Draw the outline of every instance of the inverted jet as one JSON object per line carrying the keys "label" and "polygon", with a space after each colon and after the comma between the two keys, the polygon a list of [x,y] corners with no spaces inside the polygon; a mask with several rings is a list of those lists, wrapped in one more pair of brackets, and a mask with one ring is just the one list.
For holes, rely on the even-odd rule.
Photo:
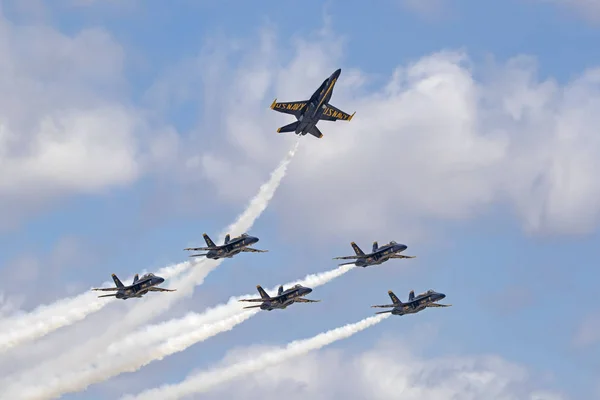
{"label": "inverted jet", "polygon": [[355,113],[350,115],[340,110],[328,103],[332,96],[333,89],[341,73],[341,69],[337,69],[331,76],[324,80],[321,85],[308,100],[278,103],[276,98],[269,108],[282,113],[290,114],[296,117],[297,121],[277,129],[278,133],[291,132],[302,136],[309,134],[321,139],[323,135],[316,125],[320,120],[331,121],[335,121],[339,120],[350,121],[353,117]]}

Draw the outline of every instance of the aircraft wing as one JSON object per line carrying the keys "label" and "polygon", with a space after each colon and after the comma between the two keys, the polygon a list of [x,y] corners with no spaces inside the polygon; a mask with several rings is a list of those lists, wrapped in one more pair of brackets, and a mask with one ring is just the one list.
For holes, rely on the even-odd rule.
{"label": "aircraft wing", "polygon": [[389,258],[403,259],[416,258],[416,256],[409,256],[397,254],[390,256]]}
{"label": "aircraft wing", "polygon": [[373,308],[389,308],[396,307],[396,305],[392,305],[394,304],[390,305],[376,305],[370,306]]}
{"label": "aircraft wing", "polygon": [[427,305],[429,307],[449,307],[453,305],[447,305],[435,303],[432,303]]}
{"label": "aircraft wing", "polygon": [[175,289],[168,289],[156,287],[152,287],[147,289],[149,290],[148,291],[166,292],[173,292],[177,290]]}
{"label": "aircraft wing", "polygon": [[199,247],[195,248],[186,248],[183,250],[188,251],[207,251],[212,249],[214,248],[206,247]]}
{"label": "aircraft wing", "polygon": [[118,291],[120,289],[126,289],[124,288],[119,288],[116,287],[112,288],[94,288],[90,290],[97,291]]}
{"label": "aircraft wing", "polygon": [[330,121],[342,120],[346,121],[350,121],[353,117],[355,113],[350,115],[338,109],[330,104],[326,104],[326,107],[321,116],[320,119]]}
{"label": "aircraft wing", "polygon": [[256,252],[261,253],[268,252],[268,250],[261,250],[248,247],[246,247],[241,250],[244,252]]}
{"label": "aircraft wing", "polygon": [[309,100],[305,100],[290,102],[284,102],[278,103],[276,98],[271,105],[270,108],[276,111],[284,113],[293,115],[299,117],[302,112],[305,108]]}
{"label": "aircraft wing", "polygon": [[301,302],[305,303],[316,302],[320,302],[320,300],[312,300],[303,298],[302,298],[295,299],[295,302]]}

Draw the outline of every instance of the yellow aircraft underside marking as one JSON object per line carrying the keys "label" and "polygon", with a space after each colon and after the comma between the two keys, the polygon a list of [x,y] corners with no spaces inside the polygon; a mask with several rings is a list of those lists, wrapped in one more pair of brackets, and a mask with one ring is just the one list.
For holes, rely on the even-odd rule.
{"label": "yellow aircraft underside marking", "polygon": [[328,94],[332,89],[337,80],[337,78],[330,83],[330,84],[326,92],[321,101],[317,107],[317,109],[319,109],[324,101]]}

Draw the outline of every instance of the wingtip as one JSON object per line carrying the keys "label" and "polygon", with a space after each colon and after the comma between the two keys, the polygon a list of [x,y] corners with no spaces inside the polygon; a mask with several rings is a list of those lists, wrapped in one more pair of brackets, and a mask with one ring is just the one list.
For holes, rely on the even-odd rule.
{"label": "wingtip", "polygon": [[275,109],[274,108],[276,104],[277,98],[275,98],[270,107],[271,109]]}
{"label": "wingtip", "polygon": [[348,121],[351,121],[356,113],[356,110],[348,119]]}

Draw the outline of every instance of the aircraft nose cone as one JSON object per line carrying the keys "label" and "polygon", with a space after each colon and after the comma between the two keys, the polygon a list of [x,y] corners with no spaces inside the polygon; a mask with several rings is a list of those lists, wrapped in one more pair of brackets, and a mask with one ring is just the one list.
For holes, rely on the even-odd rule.
{"label": "aircraft nose cone", "polygon": [[258,242],[260,240],[256,237],[253,237],[252,236],[251,241],[253,244]]}
{"label": "aircraft nose cone", "polygon": [[398,251],[403,251],[407,249],[407,246],[403,244],[398,244],[397,247],[400,250]]}
{"label": "aircraft nose cone", "polygon": [[341,73],[341,69],[342,68],[338,69],[334,72],[334,76],[335,78],[339,77],[339,76]]}
{"label": "aircraft nose cone", "polygon": [[439,297],[440,300],[445,298],[447,296],[445,294],[441,293],[440,292]]}
{"label": "aircraft nose cone", "polygon": [[311,293],[312,291],[312,289],[310,288],[306,288],[305,291],[307,294]]}
{"label": "aircraft nose cone", "polygon": [[162,283],[166,280],[164,278],[160,277],[158,279],[159,283]]}

